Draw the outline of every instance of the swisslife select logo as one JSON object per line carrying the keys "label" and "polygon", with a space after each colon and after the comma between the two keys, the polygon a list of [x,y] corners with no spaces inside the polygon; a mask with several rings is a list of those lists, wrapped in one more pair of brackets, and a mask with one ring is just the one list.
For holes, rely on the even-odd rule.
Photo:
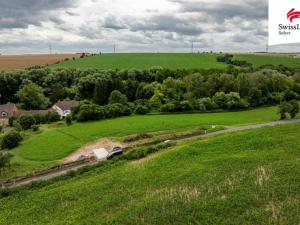
{"label": "swisslife select logo", "polygon": [[292,43],[300,43],[300,1],[292,0],[269,0],[269,45],[285,44]]}

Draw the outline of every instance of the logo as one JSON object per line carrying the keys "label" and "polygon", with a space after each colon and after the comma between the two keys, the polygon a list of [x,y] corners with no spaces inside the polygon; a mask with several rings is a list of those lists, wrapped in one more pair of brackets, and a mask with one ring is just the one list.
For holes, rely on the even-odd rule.
{"label": "logo", "polygon": [[291,22],[293,22],[294,19],[300,18],[300,11],[295,11],[295,8],[292,9],[288,12],[287,17],[290,21]]}

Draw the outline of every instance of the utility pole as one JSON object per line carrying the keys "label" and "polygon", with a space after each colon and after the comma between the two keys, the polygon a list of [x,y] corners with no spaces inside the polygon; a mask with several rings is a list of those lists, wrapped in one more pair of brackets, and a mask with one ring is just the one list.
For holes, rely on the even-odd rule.
{"label": "utility pole", "polygon": [[49,44],[49,54],[52,55],[52,44]]}

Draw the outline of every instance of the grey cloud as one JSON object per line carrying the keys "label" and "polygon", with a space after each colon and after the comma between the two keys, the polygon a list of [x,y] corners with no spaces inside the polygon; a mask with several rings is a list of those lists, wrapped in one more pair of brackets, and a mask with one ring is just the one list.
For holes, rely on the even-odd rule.
{"label": "grey cloud", "polygon": [[134,19],[129,17],[126,19],[127,23],[126,23],[128,28],[133,32],[138,31],[157,31],[172,32],[177,33],[183,35],[191,36],[195,36],[199,35],[203,32],[201,28],[196,24],[191,22],[188,17],[177,17],[173,15],[163,14],[159,15],[153,15],[148,18],[137,20]]}
{"label": "grey cloud", "polygon": [[0,29],[17,28],[25,28],[29,25],[41,25],[41,22],[46,21],[52,21],[59,24],[60,20],[49,13],[53,10],[64,9],[74,6],[77,0],[21,0],[12,0],[8,1],[4,0],[0,0]]}
{"label": "grey cloud", "polygon": [[119,19],[111,15],[112,16],[109,16],[104,19],[103,26],[105,28],[118,30],[125,29],[127,28],[125,24]]}
{"label": "grey cloud", "polygon": [[196,1],[171,0],[170,0],[171,2],[175,2],[179,4],[181,12],[194,12],[203,14],[211,18],[214,18],[220,21],[230,18],[237,17],[247,19],[267,19],[268,13],[268,4],[267,0],[240,0],[218,1],[208,1],[204,0]]}

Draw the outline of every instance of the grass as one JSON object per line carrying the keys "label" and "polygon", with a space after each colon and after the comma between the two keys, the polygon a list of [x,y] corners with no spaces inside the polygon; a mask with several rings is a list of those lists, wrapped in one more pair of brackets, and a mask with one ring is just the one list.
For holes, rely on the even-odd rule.
{"label": "grass", "polygon": [[[82,59],[72,60],[53,65],[51,65],[51,68],[69,68],[88,69],[92,68],[99,69],[130,69],[134,68],[139,69],[148,69],[155,66],[159,66],[164,68],[177,69],[208,69],[215,68],[219,69],[226,68],[226,64],[217,62],[216,58],[219,54],[196,54],[174,53],[126,53],[122,54],[105,54],[89,57]],[[278,55],[269,55],[241,54],[234,57],[240,60],[244,60],[251,63],[256,67],[268,64],[279,65],[281,64],[290,67],[300,67],[300,59],[297,59],[290,56]]]}
{"label": "grass", "polygon": [[220,225],[243,224],[279,224],[284,225],[299,224],[300,218],[300,153],[299,124],[294,125],[271,127],[220,136],[199,141],[186,143],[158,153],[147,160],[136,162],[122,162],[110,168],[100,168],[83,175],[54,183],[43,187],[37,187],[20,191],[0,200],[0,224],[117,224],[128,225],[139,224],[143,225],[162,224],[186,224]]}
{"label": "grass", "polygon": [[239,55],[235,56],[235,59],[242,60],[244,60],[254,65],[254,67],[257,67],[268,64],[277,65],[282,65],[293,68],[300,68],[300,59],[298,58],[294,58],[290,56],[278,55]]}
{"label": "grass", "polygon": [[139,69],[148,69],[155,66],[159,66],[164,68],[181,69],[195,69],[226,68],[226,64],[218,63],[216,59],[217,55],[205,54],[184,54],[178,53],[174,54],[170,53],[169,54],[165,53],[131,53],[129,54],[104,54],[85,58],[73,61],[69,61],[54,65],[50,66],[53,68],[74,68],[85,69],[89,68],[102,69],[130,69],[134,68]]}
{"label": "grass", "polygon": [[140,116],[135,116],[85,123],[80,123],[74,124],[70,127],[63,125],[50,128],[44,128],[43,132],[29,136],[20,146],[12,151],[16,156],[14,160],[13,170],[10,171],[0,176],[1,179],[4,179],[29,172],[36,168],[41,168],[48,164],[52,165],[59,162],[59,160],[69,155],[77,149],[88,143],[104,137],[117,139],[119,140],[126,136],[135,134],[156,132],[161,133],[170,133],[176,131],[183,131],[197,128],[206,125],[234,126],[258,123],[277,120],[278,118],[276,107],[267,107],[253,110],[237,112],[212,113],[194,114],[175,114]]}

